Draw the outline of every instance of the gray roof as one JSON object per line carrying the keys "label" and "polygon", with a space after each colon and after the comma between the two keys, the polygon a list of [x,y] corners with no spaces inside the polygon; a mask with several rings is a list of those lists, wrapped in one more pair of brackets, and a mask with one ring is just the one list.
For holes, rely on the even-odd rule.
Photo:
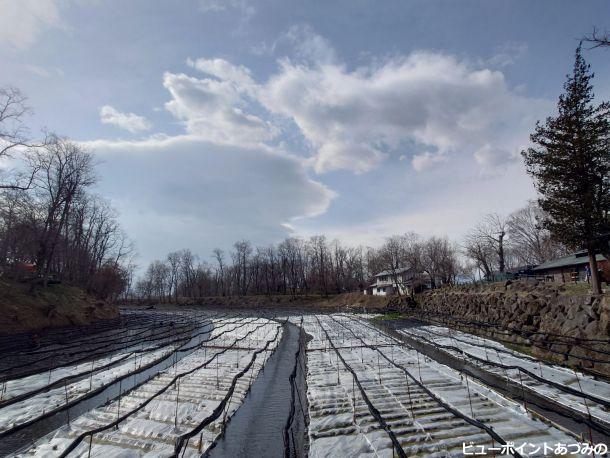
{"label": "gray roof", "polygon": [[375,277],[385,276],[399,274],[411,271],[411,269],[409,268],[399,268],[394,270],[389,270],[383,271],[375,275]]}
{"label": "gray roof", "polygon": [[[581,265],[589,263],[588,255],[583,251],[579,251],[581,252],[574,253],[568,256],[548,261],[538,266],[533,269],[535,271],[542,271],[547,270]],[[596,258],[597,262],[607,260],[604,256],[600,254],[596,254]]]}

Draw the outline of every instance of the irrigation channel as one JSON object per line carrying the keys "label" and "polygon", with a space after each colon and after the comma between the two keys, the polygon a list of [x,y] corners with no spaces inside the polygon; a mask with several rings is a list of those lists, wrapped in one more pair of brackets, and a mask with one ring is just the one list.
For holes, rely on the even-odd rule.
{"label": "irrigation channel", "polygon": [[[602,456],[610,440],[610,384],[593,376],[546,363],[514,351],[495,340],[486,339],[436,323],[400,322],[389,328],[369,315],[294,313],[266,308],[264,312],[177,308],[164,310],[124,310],[120,319],[85,328],[67,328],[43,333],[34,347],[27,337],[0,340],[0,455],[30,457],[206,456],[215,457],[460,456],[484,452],[490,456],[551,456],[562,443],[573,456]],[[584,343],[599,350],[597,358],[607,358],[604,344]]]}

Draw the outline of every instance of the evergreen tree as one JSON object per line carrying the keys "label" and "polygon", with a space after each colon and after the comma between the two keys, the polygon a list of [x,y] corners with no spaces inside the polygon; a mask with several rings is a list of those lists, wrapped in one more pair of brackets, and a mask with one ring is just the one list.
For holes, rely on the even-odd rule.
{"label": "evergreen tree", "polygon": [[584,60],[578,46],[573,72],[564,85],[565,93],[560,96],[558,104],[558,116],[547,118],[545,125],[537,122],[534,134],[530,137],[535,146],[522,152],[527,171],[533,178],[540,196],[539,204],[548,215],[545,224],[555,239],[573,249],[582,248],[588,250],[594,293],[602,293],[595,254],[600,251],[607,251],[607,241],[602,241],[609,230],[608,218],[610,205],[610,104],[605,102],[595,106],[591,81],[594,75]]}

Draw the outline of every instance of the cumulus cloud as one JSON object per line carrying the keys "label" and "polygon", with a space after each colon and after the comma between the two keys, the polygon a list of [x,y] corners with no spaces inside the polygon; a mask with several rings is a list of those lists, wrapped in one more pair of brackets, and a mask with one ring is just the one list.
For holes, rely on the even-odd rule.
{"label": "cumulus cloud", "polygon": [[211,76],[215,77],[220,80],[225,80],[234,84],[237,90],[252,94],[256,86],[252,77],[249,69],[241,65],[234,65],[223,59],[218,58],[212,59],[207,59],[201,58],[194,60],[188,58],[187,65]]}
{"label": "cumulus cloud", "polygon": [[245,146],[275,141],[290,128],[300,134],[310,156],[308,163],[320,174],[336,170],[347,170],[359,173],[370,171],[388,156],[408,154],[413,169],[420,172],[457,160],[470,162],[472,166],[488,169],[505,164],[526,144],[531,125],[552,107],[550,102],[526,97],[508,85],[502,72],[479,66],[444,53],[421,51],[374,62],[355,68],[349,68],[340,62],[330,43],[306,25],[292,26],[282,37],[292,44],[291,58],[279,58],[278,69],[265,81],[257,81],[249,69],[222,59],[187,59],[187,66],[201,73],[195,76],[182,73],[165,73],[163,83],[172,97],[164,106],[176,118],[183,121],[189,134],[217,143]]}
{"label": "cumulus cloud", "polygon": [[417,170],[440,164],[452,154],[472,155],[486,144],[495,144],[498,151],[514,151],[525,141],[533,120],[548,108],[548,102],[527,98],[512,91],[501,72],[483,68],[474,68],[452,56],[431,52],[417,52],[407,55],[350,71],[341,64],[323,62],[315,66],[283,60],[280,69],[261,89],[261,101],[269,111],[292,119],[315,150],[314,167],[320,173],[341,169],[363,172],[373,169],[385,156],[406,144],[414,144],[416,151],[412,163]]}
{"label": "cumulus cloud", "polygon": [[314,216],[325,212],[334,196],[333,192],[320,183],[309,178],[301,161],[289,155],[266,148],[247,148],[215,144],[192,136],[159,137],[138,141],[95,141],[84,144],[101,158],[101,176],[106,178],[99,185],[103,194],[109,196],[122,213],[124,227],[139,243],[139,250],[151,257],[163,256],[167,251],[188,246],[205,256],[216,246],[228,247],[236,240],[247,238],[257,243],[267,244],[289,235],[291,223],[301,218]]}
{"label": "cumulus cloud", "polygon": [[132,133],[136,133],[150,130],[152,126],[150,122],[145,117],[137,115],[133,113],[125,113],[120,111],[109,105],[105,105],[100,108],[100,121],[104,124],[111,124],[128,131]]}
{"label": "cumulus cloud", "polygon": [[0,0],[0,46],[13,51],[17,51],[25,49],[31,46],[45,29],[61,27],[60,13],[57,0]]}
{"label": "cumulus cloud", "polygon": [[163,79],[163,84],[173,98],[165,104],[166,109],[176,117],[184,122],[189,134],[218,143],[240,145],[249,145],[273,139],[279,133],[275,126],[254,113],[256,102],[255,95],[256,87],[246,67],[235,66],[222,59],[200,59],[193,61],[189,59],[186,63],[206,74],[202,78],[166,72]]}

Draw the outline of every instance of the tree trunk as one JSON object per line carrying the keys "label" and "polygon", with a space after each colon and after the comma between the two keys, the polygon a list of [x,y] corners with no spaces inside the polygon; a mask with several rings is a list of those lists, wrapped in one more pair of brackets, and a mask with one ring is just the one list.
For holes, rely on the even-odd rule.
{"label": "tree trunk", "polygon": [[591,280],[592,292],[595,294],[601,294],[601,285],[599,275],[597,262],[595,252],[595,250],[589,249],[588,252],[589,258],[589,262],[591,273]]}
{"label": "tree trunk", "polygon": [[498,241],[498,245],[499,265],[499,269],[500,273],[504,273],[505,271],[505,264],[504,245],[503,245],[505,233],[502,231],[499,236]]}

